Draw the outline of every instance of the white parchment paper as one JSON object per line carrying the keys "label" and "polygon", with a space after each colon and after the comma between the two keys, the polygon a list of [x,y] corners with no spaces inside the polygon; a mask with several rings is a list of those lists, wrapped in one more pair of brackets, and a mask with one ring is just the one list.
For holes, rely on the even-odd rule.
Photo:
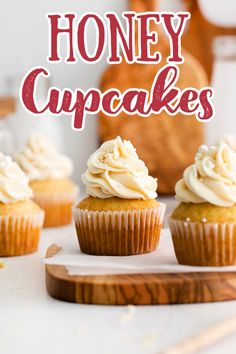
{"label": "white parchment paper", "polygon": [[88,255],[81,253],[76,235],[66,239],[58,243],[57,246],[62,247],[62,250],[56,255],[50,258],[44,260],[45,264],[54,265],[65,265],[69,275],[93,275],[116,274],[155,273],[166,272],[166,273],[185,272],[198,272],[231,271],[236,271],[236,266],[218,267],[199,267],[179,265],[176,259],[173,247],[169,229],[163,229],[161,235],[160,243],[156,251],[147,254],[141,255],[121,257],[97,256]]}

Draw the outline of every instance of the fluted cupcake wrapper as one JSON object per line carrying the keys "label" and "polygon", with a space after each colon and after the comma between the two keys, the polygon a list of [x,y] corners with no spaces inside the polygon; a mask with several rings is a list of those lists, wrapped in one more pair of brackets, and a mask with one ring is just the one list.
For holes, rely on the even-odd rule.
{"label": "fluted cupcake wrapper", "polygon": [[38,246],[41,228],[42,228],[44,219],[44,213],[42,210],[41,212],[23,216],[15,215],[17,216],[0,216],[0,256],[14,256],[26,254],[35,252],[37,250]]}
{"label": "fluted cupcake wrapper", "polygon": [[91,211],[74,208],[74,216],[79,244],[82,252],[90,254],[99,255],[125,256],[146,253],[153,251],[157,246],[159,241],[165,210],[165,204],[160,204],[159,206],[150,209],[126,211]]}
{"label": "fluted cupcake wrapper", "polygon": [[180,264],[200,266],[224,266],[236,264],[236,223],[220,223],[196,222],[176,220],[169,218],[169,225],[171,233],[175,252],[177,259]]}
{"label": "fluted cupcake wrapper", "polygon": [[78,188],[76,188],[72,191],[50,192],[34,192],[34,200],[45,212],[45,216],[44,227],[50,227],[66,225],[71,223],[72,219],[72,213],[71,208],[74,204],[78,196]]}

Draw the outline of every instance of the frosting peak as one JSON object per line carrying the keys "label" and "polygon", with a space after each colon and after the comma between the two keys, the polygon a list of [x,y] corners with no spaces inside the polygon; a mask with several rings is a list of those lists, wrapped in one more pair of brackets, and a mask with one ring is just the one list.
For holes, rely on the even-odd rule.
{"label": "frosting peak", "polygon": [[31,134],[26,146],[16,157],[17,161],[30,180],[35,180],[58,179],[67,177],[72,174],[73,168],[71,160],[67,157],[60,154],[56,149],[51,141],[44,136],[35,132],[34,134]]}
{"label": "frosting peak", "polygon": [[13,162],[10,156],[6,156],[0,153],[0,202],[5,204],[9,204],[24,200],[30,199],[33,195],[31,188],[29,186],[29,181],[27,177],[21,169],[17,164],[18,163]]}
{"label": "frosting peak", "polygon": [[183,202],[200,203],[208,202],[217,206],[221,206],[228,207],[234,205],[236,202],[236,153],[225,143],[221,142],[219,145],[208,148],[207,146],[203,145],[200,147],[198,152],[195,157],[195,163],[187,168],[184,172],[183,177],[176,185],[176,199]]}
{"label": "frosting peak", "polygon": [[229,134],[225,134],[222,138],[221,142],[225,143],[230,146],[231,149],[236,152],[236,137],[233,135]]}
{"label": "frosting peak", "polygon": [[130,141],[122,140],[119,136],[113,140],[108,141],[102,144],[100,148],[91,155],[87,163],[88,168],[82,176],[82,180],[86,186],[87,193],[93,197],[104,198],[116,197],[128,199],[153,199],[157,197],[156,191],[157,187],[157,180],[148,175],[148,170],[143,161],[139,159],[136,151]]}

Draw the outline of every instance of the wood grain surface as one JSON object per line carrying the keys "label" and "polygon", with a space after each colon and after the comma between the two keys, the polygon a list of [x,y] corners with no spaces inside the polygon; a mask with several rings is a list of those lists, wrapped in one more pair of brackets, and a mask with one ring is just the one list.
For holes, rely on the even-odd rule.
{"label": "wood grain surface", "polygon": [[[213,302],[231,300],[236,300],[236,275],[234,272],[194,273],[174,273],[118,275],[82,276],[69,276],[64,266],[50,265],[46,265],[46,284],[48,292],[54,298],[65,301],[87,304],[124,305],[132,304],[137,305],[179,304]],[[62,249],[55,245],[51,245],[47,252],[47,258],[51,257]]]}
{"label": "wood grain surface", "polygon": [[[143,159],[147,166],[151,175],[158,178],[159,183],[158,190],[159,194],[170,194],[174,193],[174,187],[176,183],[181,177],[184,169],[193,162],[194,156],[198,148],[203,142],[204,135],[203,130],[203,124],[198,122],[194,116],[187,116],[180,113],[175,116],[170,116],[164,111],[159,114],[153,114],[146,118],[141,118],[138,114],[130,116],[124,113],[112,118],[106,115],[102,111],[99,115],[99,134],[102,142],[107,140],[112,139],[118,135],[125,139],[130,140],[134,144],[141,159]],[[162,55],[162,61],[158,64],[138,64],[140,63],[129,64],[124,60],[119,64],[109,66],[104,73],[102,77],[100,87],[102,92],[115,87],[122,92],[130,88],[143,88],[149,91],[158,70],[166,64],[166,58],[169,54],[169,43],[161,28],[156,25],[150,29],[152,30],[156,29],[159,33],[158,44],[152,46],[151,51],[159,50]],[[180,70],[180,78],[177,85],[180,89],[191,87],[201,88],[208,85],[207,77],[203,68],[197,60],[183,49],[182,53],[185,58],[185,63],[179,66]],[[130,8],[138,12],[155,10],[155,1],[151,0],[130,0]]]}
{"label": "wood grain surface", "polygon": [[0,118],[4,117],[14,112],[16,108],[16,104],[15,99],[14,97],[7,96],[9,97],[0,97]]}

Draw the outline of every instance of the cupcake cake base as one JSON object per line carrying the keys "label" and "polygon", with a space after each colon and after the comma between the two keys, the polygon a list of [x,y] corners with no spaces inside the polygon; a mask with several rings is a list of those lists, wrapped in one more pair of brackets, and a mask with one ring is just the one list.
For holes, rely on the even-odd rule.
{"label": "cupcake cake base", "polygon": [[31,201],[26,202],[19,202],[15,204],[11,205],[1,205],[0,210],[0,256],[18,256],[35,252],[37,251],[41,229],[43,224],[44,218],[44,212],[36,205]]}
{"label": "cupcake cake base", "polygon": [[179,263],[184,264],[198,266],[227,266],[236,264],[236,223],[224,223],[226,224],[215,223],[197,222],[181,221],[170,219],[169,224],[171,231],[176,256]]}
{"label": "cupcake cake base", "polygon": [[174,247],[177,259],[180,264],[200,266],[224,266],[236,264],[236,206],[228,208],[215,206],[208,203],[199,204],[185,203],[181,203],[173,212],[169,220],[169,225],[171,232]]}
{"label": "cupcake cake base", "polygon": [[34,192],[34,201],[44,210],[45,214],[44,227],[54,227],[66,225],[72,223],[72,207],[76,200],[78,192],[78,188],[68,179],[51,180],[33,181],[30,184]]}
{"label": "cupcake cake base", "polygon": [[119,198],[112,198],[108,201],[100,200],[90,197],[80,203],[79,206],[74,208],[74,217],[79,244],[82,252],[95,255],[100,255],[123,256],[147,253],[153,251],[158,246],[165,209],[165,205],[157,202],[155,200],[147,201],[136,201],[119,200]]}

